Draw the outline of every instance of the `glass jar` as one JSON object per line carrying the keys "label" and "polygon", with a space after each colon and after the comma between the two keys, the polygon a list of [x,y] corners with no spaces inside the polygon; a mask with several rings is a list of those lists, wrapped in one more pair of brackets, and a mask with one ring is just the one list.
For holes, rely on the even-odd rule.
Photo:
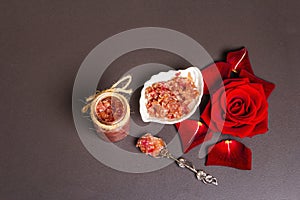
{"label": "glass jar", "polygon": [[118,93],[112,92],[104,92],[97,97],[91,104],[91,118],[94,124],[96,130],[100,137],[106,141],[117,142],[125,138],[129,133],[130,109],[127,99],[122,95]]}

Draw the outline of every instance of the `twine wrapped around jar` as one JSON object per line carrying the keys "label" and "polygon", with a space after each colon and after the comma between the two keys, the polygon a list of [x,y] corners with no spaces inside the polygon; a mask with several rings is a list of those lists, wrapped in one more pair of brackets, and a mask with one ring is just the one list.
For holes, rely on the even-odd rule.
{"label": "twine wrapped around jar", "polygon": [[[122,78],[114,84],[111,88],[101,91],[95,91],[97,92],[86,99],[86,105],[82,108],[82,112],[85,113],[90,109],[90,116],[96,130],[100,137],[106,141],[115,142],[119,141],[126,137],[129,133],[130,108],[127,99],[120,93],[124,93],[131,94],[132,90],[127,88],[131,82],[132,77],[129,75]],[[105,121],[98,115],[97,110],[97,105],[108,98],[112,102],[117,102],[122,105],[121,110],[121,114],[116,120],[112,121]],[[126,84],[122,87],[118,89],[118,85],[127,80]]]}

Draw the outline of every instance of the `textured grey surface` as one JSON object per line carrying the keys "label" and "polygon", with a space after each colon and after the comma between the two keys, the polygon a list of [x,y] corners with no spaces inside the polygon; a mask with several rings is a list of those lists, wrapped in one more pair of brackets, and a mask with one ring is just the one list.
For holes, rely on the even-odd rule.
{"label": "textured grey surface", "polygon": [[[69,0],[55,1],[12,1],[0,1],[0,62],[1,117],[0,148],[0,199],[7,200],[30,199],[86,199],[211,199],[254,199],[295,200],[300,198],[299,149],[299,80],[300,72],[298,64],[300,39],[299,34],[299,1],[137,1],[73,1]],[[142,174],[130,174],[117,171],[105,166],[91,156],[82,145],[73,123],[71,107],[72,88],[77,71],[85,57],[95,46],[108,37],[125,30],[144,26],[153,26],[169,28],[185,33],[203,45],[214,60],[222,60],[226,51],[244,46],[248,48],[252,65],[257,75],[276,84],[276,88],[269,98],[269,132],[243,141],[253,151],[253,168],[250,172],[224,167],[204,167],[207,171],[219,178],[219,187],[206,186],[196,181],[188,171],[177,168],[175,164],[158,171]],[[128,68],[151,61],[166,64],[174,67],[189,64],[174,55],[152,50],[146,50],[133,53],[121,58],[112,64],[107,72],[111,76],[115,75],[113,69],[121,65]],[[186,155],[196,166],[203,167],[205,161],[197,159],[197,149]]]}

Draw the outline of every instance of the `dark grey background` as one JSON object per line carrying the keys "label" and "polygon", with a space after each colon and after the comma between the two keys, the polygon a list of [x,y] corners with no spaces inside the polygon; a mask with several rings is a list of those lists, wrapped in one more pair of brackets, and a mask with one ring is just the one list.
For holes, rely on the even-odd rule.
{"label": "dark grey background", "polygon": [[[300,40],[299,35],[299,1],[155,1],[83,1],[73,0],[51,1],[29,1],[4,0],[0,1],[0,81],[1,101],[0,170],[0,200],[35,199],[85,199],[190,199],[266,199],[279,200],[283,199],[296,200],[300,197],[299,150],[299,80],[300,72],[298,64]],[[72,89],[77,71],[87,54],[100,42],[113,35],[129,29],[148,26],[165,27],[185,33],[199,42],[215,60],[222,60],[226,51],[244,46],[248,48],[252,65],[257,75],[276,84],[276,88],[269,99],[269,132],[243,141],[253,151],[253,168],[250,172],[224,167],[204,167],[204,161],[197,158],[197,149],[186,155],[196,166],[203,167],[217,177],[220,183],[218,187],[206,186],[196,180],[189,171],[178,168],[175,164],[158,171],[142,174],[132,174],[120,172],[105,166],[91,156],[83,146],[78,136],[72,119],[71,102]],[[175,67],[187,64],[184,60],[174,55],[153,50],[145,50],[130,54],[116,61],[106,73],[114,78],[113,66],[134,66],[148,62],[159,62]]]}

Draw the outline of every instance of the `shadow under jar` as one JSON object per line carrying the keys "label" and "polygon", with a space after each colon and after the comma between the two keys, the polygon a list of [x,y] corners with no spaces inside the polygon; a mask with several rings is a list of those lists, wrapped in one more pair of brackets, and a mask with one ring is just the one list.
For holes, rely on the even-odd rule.
{"label": "shadow under jar", "polygon": [[110,92],[106,92],[101,94],[92,102],[91,109],[91,117],[95,128],[98,134],[103,140],[113,142],[117,142],[125,138],[129,133],[130,109],[128,102],[124,96],[118,93]]}

